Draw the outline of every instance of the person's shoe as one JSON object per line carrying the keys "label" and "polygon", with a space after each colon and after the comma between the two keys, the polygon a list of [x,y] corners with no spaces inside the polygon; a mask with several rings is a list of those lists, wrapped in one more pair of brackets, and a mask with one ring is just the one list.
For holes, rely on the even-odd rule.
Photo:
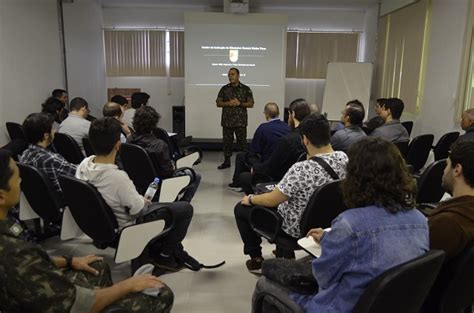
{"label": "person's shoe", "polygon": [[175,253],[175,256],[178,261],[186,267],[194,271],[199,271],[201,268],[201,263],[188,254],[186,251],[182,250],[180,251]]}
{"label": "person's shoe", "polygon": [[294,251],[283,251],[278,249],[274,249],[273,251],[272,249],[272,253],[276,258],[293,259],[293,260],[295,259],[295,255]]}
{"label": "person's shoe", "polygon": [[169,271],[173,272],[177,272],[184,268],[183,264],[176,259],[173,255],[166,255],[160,254],[160,255],[154,258],[152,263],[157,267]]}
{"label": "person's shoe", "polygon": [[220,165],[218,167],[219,171],[221,169],[225,169],[230,167],[231,166],[230,161],[230,159],[226,158],[224,162]]}
{"label": "person's shoe", "polygon": [[238,192],[242,192],[243,190],[243,188],[241,186],[234,182],[233,182],[229,184],[228,183],[228,188],[234,191]]}
{"label": "person's shoe", "polygon": [[246,261],[246,266],[249,272],[259,274],[261,274],[261,270],[262,264],[264,260],[262,256],[258,257],[252,258]]}

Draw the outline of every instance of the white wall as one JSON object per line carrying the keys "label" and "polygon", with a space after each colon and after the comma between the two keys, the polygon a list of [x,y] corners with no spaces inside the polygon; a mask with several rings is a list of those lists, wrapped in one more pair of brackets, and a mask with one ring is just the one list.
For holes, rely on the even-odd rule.
{"label": "white wall", "polygon": [[63,88],[62,59],[61,55],[58,20],[57,4],[56,0],[0,0],[0,121],[1,125],[0,138],[0,145],[5,144],[9,139],[5,133],[5,121],[22,122],[29,113],[40,111],[42,102],[50,95],[52,90],[56,88]]}
{"label": "white wall", "polygon": [[446,132],[460,129],[455,114],[456,96],[459,80],[461,61],[464,42],[463,41],[466,21],[467,4],[468,0],[458,0],[454,1],[446,0],[432,0],[432,8],[431,27],[429,39],[429,46],[427,56],[427,67],[424,94],[422,102],[422,110],[414,125],[413,135],[426,134],[431,133],[435,135],[435,141]]}
{"label": "white wall", "polygon": [[[375,55],[375,44],[377,31],[378,5],[365,10],[361,9],[319,9],[311,8],[303,9],[281,8],[264,8],[257,13],[284,13],[288,15],[288,29],[301,29],[315,31],[354,31],[362,33],[361,38],[359,61],[368,62],[373,62]],[[208,9],[197,6],[175,8],[169,7],[160,8],[154,7],[103,7],[103,22],[105,28],[184,28],[184,12],[194,11],[199,12],[208,11]],[[164,128],[171,129],[171,105],[182,105],[184,94],[184,80],[172,79],[170,86],[171,95],[168,95],[167,79],[157,77],[129,77],[107,77],[107,88],[122,87],[139,87],[151,95],[152,102],[156,105],[163,118],[161,122]],[[302,97],[313,103],[322,104],[325,80],[317,79],[308,79],[302,80],[286,79],[285,88],[285,104],[288,105],[292,100]]]}
{"label": "white wall", "polygon": [[102,8],[95,0],[76,0],[72,3],[65,3],[63,6],[67,66],[69,99],[76,97],[82,97],[88,101],[92,113],[96,116],[102,116],[102,108],[107,99],[105,72],[105,63],[104,56]]}

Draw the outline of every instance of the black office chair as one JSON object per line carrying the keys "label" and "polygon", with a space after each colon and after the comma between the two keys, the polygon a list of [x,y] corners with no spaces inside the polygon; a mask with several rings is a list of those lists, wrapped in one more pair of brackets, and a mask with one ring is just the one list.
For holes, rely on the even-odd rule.
{"label": "black office chair", "polygon": [[82,137],[82,142],[84,149],[85,152],[87,157],[92,156],[90,155],[95,155],[94,151],[93,150],[92,146],[88,137],[84,137],[83,139]]}
{"label": "black office chair", "polygon": [[402,264],[386,271],[373,280],[367,287],[355,306],[352,313],[378,313],[382,312],[387,313],[418,313],[429,290],[433,284],[443,263],[445,256],[444,251],[436,250],[432,250],[415,259]]}
{"label": "black office chair", "polygon": [[[374,279],[367,287],[359,299],[351,313],[418,313],[429,290],[435,280],[442,265],[445,255],[444,251],[432,250],[425,254],[412,260],[389,269]],[[272,293],[272,286],[279,287],[277,283],[265,277],[261,277],[256,285],[271,285],[264,288],[265,292],[258,293],[254,293],[252,309],[252,313],[264,313],[263,307],[269,304],[273,312],[283,312],[270,304],[276,302],[279,303],[279,307],[283,307],[285,313],[289,312],[294,313],[302,313],[305,311],[292,301],[282,300],[277,295]],[[272,301],[267,301],[271,298]]]}
{"label": "black office chair", "polygon": [[79,164],[85,158],[79,146],[75,140],[69,135],[62,133],[55,133],[53,144],[56,151],[60,154],[69,162],[75,164]]}
{"label": "black office chair", "polygon": [[404,126],[404,127],[407,131],[409,136],[411,136],[411,133],[413,128],[414,122],[412,121],[404,121],[406,122],[401,122],[401,125]]}
{"label": "black office chair", "polygon": [[[163,229],[158,231],[156,228],[160,221],[171,215],[169,208],[163,208],[163,218],[149,223],[131,225],[120,230],[115,216],[112,210],[107,204],[95,187],[87,182],[72,177],[61,175],[59,178],[60,184],[72,215],[79,228],[93,240],[93,245],[100,249],[111,247],[116,249],[115,260],[118,264],[129,259],[135,260],[140,257],[145,248],[149,243],[159,239],[164,235],[172,228],[174,221],[168,218]],[[132,264],[132,270],[139,264]]]}
{"label": "black office chair", "polygon": [[396,147],[397,147],[400,152],[400,153],[405,160],[406,160],[408,152],[409,143],[408,141],[405,141],[401,142],[396,142],[394,143]]}
{"label": "black office chair", "polygon": [[433,134],[429,134],[425,135],[421,135],[416,137],[410,142],[406,159],[407,163],[413,167],[414,174],[420,171],[423,167],[428,159],[430,153],[434,138]]}
{"label": "black office chair", "polygon": [[445,191],[441,185],[441,181],[446,163],[446,159],[442,159],[444,160],[439,160],[432,163],[425,169],[417,179],[418,192],[417,193],[417,203],[438,203],[444,195]]}
{"label": "black office chair", "polygon": [[184,137],[186,138],[176,139],[170,138],[167,131],[163,129],[157,127],[153,131],[156,137],[163,140],[168,146],[171,158],[175,161],[184,156],[191,153],[195,152],[199,152],[199,159],[194,164],[198,164],[201,162],[203,154],[201,149],[197,146],[191,145],[192,137],[190,136]]}
{"label": "black office chair", "polygon": [[11,139],[9,140],[20,139],[26,142],[26,137],[23,131],[22,125],[18,123],[12,122],[6,122],[6,128],[10,138]]}
{"label": "black office chair", "polygon": [[[306,234],[310,229],[318,227],[326,228],[331,226],[332,220],[345,210],[346,206],[344,205],[340,188],[340,180],[336,180],[323,185],[317,188],[311,197],[303,213],[300,223],[300,234]],[[250,220],[252,229],[271,243],[275,243],[277,246],[286,250],[298,250],[302,248],[297,244],[297,240],[283,232],[281,228],[282,222],[281,216],[275,210],[259,206],[254,206],[251,211]]]}
{"label": "black office chair", "polygon": [[130,178],[133,182],[139,194],[143,195],[146,191],[150,183],[154,180],[157,175],[155,168],[150,157],[144,148],[140,147],[141,146],[125,143],[121,144],[121,150],[120,155],[124,169],[127,173]]}
{"label": "black office chair", "polygon": [[459,132],[450,132],[445,134],[439,139],[437,143],[433,148],[433,149],[435,160],[447,159],[449,155],[449,150],[452,144],[457,140],[459,136]]}
{"label": "black office chair", "polygon": [[[63,212],[64,204],[62,199],[60,199],[49,178],[45,176],[45,174],[35,167],[22,163],[17,163],[20,171],[20,177],[22,178],[21,189],[32,209],[44,222],[45,227],[51,223],[60,225]],[[35,224],[35,230],[39,239],[41,240],[57,234],[57,232],[51,233],[46,227],[42,228],[38,220]],[[20,205],[20,210],[23,208]]]}
{"label": "black office chair", "polygon": [[474,299],[474,243],[466,247],[458,256],[444,264],[434,284],[429,293],[422,310],[423,313],[471,313],[471,305]]}
{"label": "black office chair", "polygon": [[[146,191],[150,183],[158,176],[151,157],[144,148],[137,145],[125,143],[121,145],[121,154],[120,154],[124,170],[125,170],[130,178],[133,182],[138,192],[143,195]],[[194,181],[195,177],[194,169],[185,167],[178,170],[188,169],[191,172],[190,183]],[[182,189],[177,191],[177,193],[183,193],[189,184]],[[155,199],[161,196],[161,190],[158,190]],[[163,186],[164,180],[162,179],[161,187]],[[167,181],[175,178],[168,178]]]}

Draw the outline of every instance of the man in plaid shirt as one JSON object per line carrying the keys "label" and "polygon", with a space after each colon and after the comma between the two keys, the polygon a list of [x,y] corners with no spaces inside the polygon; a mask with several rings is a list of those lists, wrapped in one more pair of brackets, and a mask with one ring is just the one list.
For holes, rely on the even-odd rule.
{"label": "man in plaid shirt", "polygon": [[45,174],[49,178],[58,194],[59,199],[63,200],[62,191],[58,179],[59,175],[63,175],[74,176],[76,171],[77,166],[65,160],[62,156],[47,149],[54,139],[53,118],[51,115],[43,113],[31,113],[25,120],[23,124],[23,129],[26,137],[29,143],[28,149],[24,151],[19,160],[21,162],[36,167]]}

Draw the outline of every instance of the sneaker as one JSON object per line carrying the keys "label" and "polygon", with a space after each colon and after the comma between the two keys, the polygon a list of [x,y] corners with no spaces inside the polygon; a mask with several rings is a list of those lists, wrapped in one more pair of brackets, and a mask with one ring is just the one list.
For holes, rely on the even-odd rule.
{"label": "sneaker", "polygon": [[186,267],[194,271],[198,271],[202,268],[201,263],[188,254],[186,251],[182,250],[174,254],[176,258],[181,264],[182,264]]}
{"label": "sneaker", "polygon": [[249,272],[260,274],[261,274],[261,270],[262,264],[264,260],[262,256],[258,257],[252,258],[246,261],[246,266]]}
{"label": "sneaker", "polygon": [[230,159],[226,159],[222,164],[218,166],[219,171],[221,169],[225,169],[230,167],[231,166],[230,161]]}
{"label": "sneaker", "polygon": [[234,191],[238,192],[242,192],[243,190],[243,188],[239,185],[237,183],[231,182],[233,183],[228,184],[228,188]]}
{"label": "sneaker", "polygon": [[157,267],[168,271],[177,272],[184,268],[183,264],[176,259],[173,255],[164,255],[160,254],[160,255],[154,258],[152,263]]}

